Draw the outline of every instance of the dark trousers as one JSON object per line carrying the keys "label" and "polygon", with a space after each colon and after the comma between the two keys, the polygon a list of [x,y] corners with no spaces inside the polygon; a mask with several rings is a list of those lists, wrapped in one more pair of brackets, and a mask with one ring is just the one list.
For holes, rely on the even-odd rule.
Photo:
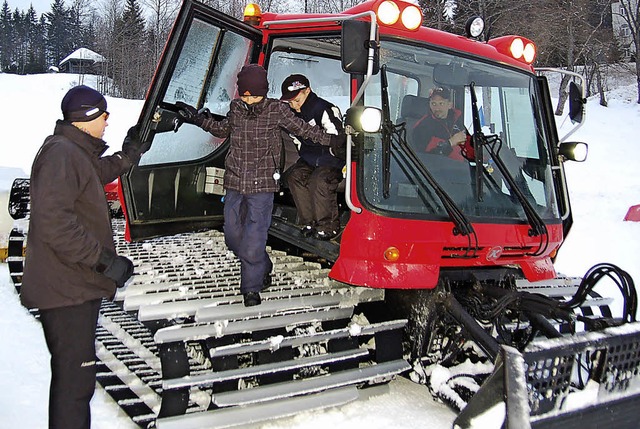
{"label": "dark trousers", "polygon": [[298,224],[303,225],[311,225],[320,231],[336,231],[340,230],[339,214],[337,202],[337,189],[342,179],[342,173],[340,169],[333,167],[313,167],[300,160],[287,171],[286,181],[295,203],[298,214]]}
{"label": "dark trousers", "polygon": [[264,276],[271,270],[272,265],[266,250],[266,245],[268,234],[268,230],[271,224],[274,197],[273,193],[242,194],[232,190],[227,190],[224,201],[224,232],[226,245],[239,259],[241,263],[241,284],[240,289],[241,293],[254,292],[259,292],[262,288]]}
{"label": "dark trousers", "polygon": [[95,346],[96,328],[101,300],[94,300],[78,305],[44,310],[40,310],[40,319],[43,327],[46,343],[51,355],[51,377],[49,403],[49,429],[89,429],[91,420],[90,413],[90,401],[94,393],[96,381],[96,355]]}

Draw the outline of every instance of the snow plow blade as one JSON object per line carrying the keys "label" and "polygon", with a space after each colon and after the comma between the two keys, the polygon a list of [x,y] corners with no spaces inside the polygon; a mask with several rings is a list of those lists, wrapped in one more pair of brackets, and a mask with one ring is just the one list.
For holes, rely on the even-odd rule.
{"label": "snow plow blade", "polygon": [[454,427],[462,429],[475,427],[486,418],[495,423],[499,415],[503,420],[503,427],[509,429],[546,428],[614,428],[618,429],[637,428],[640,414],[640,323],[631,323],[623,326],[608,328],[600,332],[591,332],[569,337],[536,340],[529,344],[523,354],[511,347],[502,346],[497,358],[494,372],[455,420]]}

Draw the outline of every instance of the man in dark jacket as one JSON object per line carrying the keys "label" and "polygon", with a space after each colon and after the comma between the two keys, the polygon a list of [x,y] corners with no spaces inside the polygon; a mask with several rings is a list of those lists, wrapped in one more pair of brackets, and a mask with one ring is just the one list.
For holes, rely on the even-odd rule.
{"label": "man in dark jacket", "polygon": [[109,115],[105,98],[93,89],[83,85],[72,88],[64,97],[61,106],[64,119],[57,122],[53,135],[46,138],[33,162],[30,184],[30,217],[25,265],[20,299],[26,307],[39,310],[46,342],[51,355],[51,378],[49,408],[49,428],[77,429],[90,427],[90,400],[95,389],[96,371],[95,333],[101,300],[113,297],[117,287],[122,287],[133,272],[133,263],[126,258],[116,255],[104,186],[129,169],[139,158],[142,150],[133,127],[123,144],[123,151],[110,156],[100,157],[108,147],[102,139]]}
{"label": "man in dark jacket", "polygon": [[463,160],[472,156],[472,149],[470,145],[470,140],[464,125],[461,111],[453,107],[450,91],[443,88],[436,88],[430,93],[429,102],[430,111],[417,121],[412,130],[409,130],[410,141],[418,153],[424,152],[446,156],[458,160]]}
{"label": "man in dark jacket", "polygon": [[[343,157],[335,156],[343,154],[344,148],[339,148],[339,153],[334,153],[330,147],[324,146],[308,138],[290,135],[298,147],[299,160],[284,173],[298,212],[298,223],[302,226],[301,234],[323,240],[330,240],[338,234],[340,225],[337,197],[337,189],[343,177],[342,170],[345,163]],[[321,127],[327,133],[337,135],[344,132],[340,110],[333,104],[317,96],[312,90],[306,76],[299,74],[292,74],[284,80],[281,88],[282,94],[281,99],[287,101],[297,116],[301,118],[311,125]]]}
{"label": "man in dark jacket", "polygon": [[216,120],[211,114],[198,112],[194,107],[178,101],[179,114],[184,122],[196,125],[218,137],[229,137],[230,143],[225,162],[224,185],[224,225],[225,243],[241,261],[241,281],[240,290],[243,295],[245,307],[261,304],[260,291],[269,284],[272,264],[266,251],[266,243],[272,216],[274,194],[279,188],[279,163],[282,147],[280,138],[281,128],[319,142],[323,145],[336,147],[344,144],[345,135],[338,136],[324,133],[321,128],[311,126],[295,116],[288,106],[280,100],[266,98],[268,90],[267,71],[257,63],[244,66],[237,75],[238,98],[231,101],[229,111],[224,119]]}

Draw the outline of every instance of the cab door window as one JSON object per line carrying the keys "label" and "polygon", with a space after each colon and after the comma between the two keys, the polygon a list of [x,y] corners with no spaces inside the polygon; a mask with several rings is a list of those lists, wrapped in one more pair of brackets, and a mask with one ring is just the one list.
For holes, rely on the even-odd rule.
{"label": "cab door window", "polygon": [[[174,105],[178,100],[200,109],[207,108],[213,113],[222,116],[226,115],[230,102],[235,96],[237,74],[243,65],[250,61],[253,45],[251,40],[238,34],[222,30],[217,26],[195,18],[188,32],[165,92],[160,102],[160,106]],[[196,126],[184,124],[175,132],[155,134],[152,149],[141,159],[141,165],[163,164],[169,162],[183,162],[202,158],[207,156],[218,149],[223,140],[215,137]]]}

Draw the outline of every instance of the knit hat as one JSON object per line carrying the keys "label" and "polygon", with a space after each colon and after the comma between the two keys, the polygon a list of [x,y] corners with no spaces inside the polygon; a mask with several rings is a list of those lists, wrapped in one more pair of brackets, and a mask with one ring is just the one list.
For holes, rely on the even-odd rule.
{"label": "knit hat", "polygon": [[64,120],[71,122],[88,122],[98,117],[107,111],[107,102],[103,95],[97,91],[85,85],[80,85],[72,88],[68,91],[62,100],[61,105]]}
{"label": "knit hat", "polygon": [[242,67],[241,71],[237,74],[237,85],[240,96],[266,96],[268,91],[267,71],[261,66],[257,64],[249,64]]}
{"label": "knit hat", "polygon": [[304,75],[300,74],[294,74],[287,77],[283,82],[281,88],[282,93],[281,100],[290,100],[296,97],[301,90],[311,87],[309,81]]}

